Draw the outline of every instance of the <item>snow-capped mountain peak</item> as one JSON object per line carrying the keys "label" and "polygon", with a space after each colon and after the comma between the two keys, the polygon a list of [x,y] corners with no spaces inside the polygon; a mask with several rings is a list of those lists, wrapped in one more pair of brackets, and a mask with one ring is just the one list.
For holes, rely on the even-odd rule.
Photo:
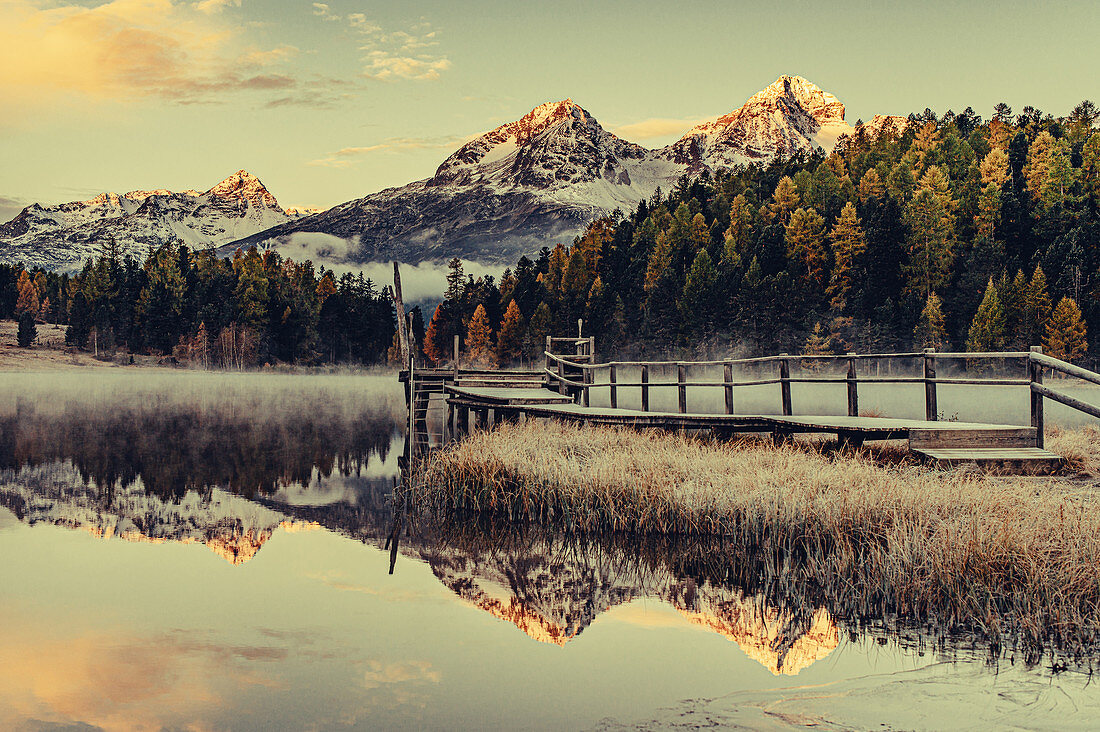
{"label": "snow-capped mountain peak", "polygon": [[277,201],[257,177],[245,170],[239,170],[207,191],[205,195],[236,198],[247,201],[258,206],[262,205],[271,208],[279,208]]}

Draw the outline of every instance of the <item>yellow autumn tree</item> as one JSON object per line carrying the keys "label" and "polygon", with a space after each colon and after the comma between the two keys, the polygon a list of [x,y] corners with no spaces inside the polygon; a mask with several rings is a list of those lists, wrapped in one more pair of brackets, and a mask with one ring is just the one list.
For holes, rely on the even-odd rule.
{"label": "yellow autumn tree", "polygon": [[493,361],[492,332],[490,322],[483,304],[479,304],[469,322],[466,338],[466,350],[471,363],[486,366],[491,365]]}
{"label": "yellow autumn tree", "polygon": [[523,355],[524,337],[524,325],[523,316],[517,303],[513,298],[509,303],[503,318],[496,346],[496,358],[498,364],[505,365],[517,361]]}
{"label": "yellow autumn tree", "polygon": [[1087,351],[1086,326],[1077,303],[1069,297],[1063,297],[1054,309],[1046,326],[1044,342],[1045,353],[1055,358],[1071,362],[1081,357]]}

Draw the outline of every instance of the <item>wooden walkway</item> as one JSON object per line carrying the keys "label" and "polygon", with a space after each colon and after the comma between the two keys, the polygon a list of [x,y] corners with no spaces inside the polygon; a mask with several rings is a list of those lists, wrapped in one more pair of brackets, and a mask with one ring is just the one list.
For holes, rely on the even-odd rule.
{"label": "wooden walkway", "polygon": [[[834,434],[841,443],[857,446],[869,440],[907,440],[910,449],[932,463],[947,467],[970,463],[1006,472],[1049,473],[1061,468],[1062,458],[1044,449],[1043,399],[1052,399],[1100,419],[1100,407],[1079,401],[1043,383],[1043,371],[1054,371],[1100,385],[1100,375],[1043,355],[1040,350],[973,354],[923,352],[900,354],[848,354],[841,356],[781,356],[702,362],[595,362],[592,338],[547,338],[544,369],[520,371],[481,369],[412,369],[401,373],[408,388],[411,434],[427,436],[428,411],[434,394],[437,409],[443,411],[441,442],[460,439],[474,429],[488,429],[501,422],[534,419],[669,430],[707,430],[722,438],[739,433],[770,433],[777,440],[800,434]],[[1031,417],[1019,424],[943,421],[938,413],[937,384],[1029,387]],[[926,420],[860,415],[858,387],[861,383],[924,385]],[[847,416],[797,415],[792,404],[791,383],[838,384],[847,387]],[[1021,362],[1022,377],[937,377],[937,363],[948,359],[964,360],[966,364]],[[736,414],[734,393],[739,387],[778,384],[778,414]],[[702,387],[721,387],[725,395],[725,413],[688,411],[687,391]],[[916,360],[920,376],[874,371],[860,375],[856,364],[906,360]],[[676,389],[677,411],[650,410],[650,389]],[[792,365],[838,362],[846,369],[843,376],[812,370],[792,374]],[[625,388],[640,394],[640,408],[622,406],[618,397]],[[591,406],[591,390],[602,389],[609,395],[610,407]],[[652,374],[675,373],[675,381],[650,380]],[[554,353],[561,343],[576,349],[576,353]],[[428,445],[428,438],[411,443],[414,448]],[[721,369],[721,381],[710,375]],[[634,381],[623,380],[624,374],[633,374]],[[735,366],[744,372],[735,380]],[[459,362],[456,342],[454,365]]]}

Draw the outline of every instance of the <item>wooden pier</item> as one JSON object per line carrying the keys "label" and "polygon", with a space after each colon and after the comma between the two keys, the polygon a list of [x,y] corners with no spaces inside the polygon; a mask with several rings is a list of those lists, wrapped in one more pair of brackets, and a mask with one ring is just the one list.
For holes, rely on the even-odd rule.
{"label": "wooden pier", "polygon": [[[834,434],[841,443],[857,446],[869,440],[907,439],[910,449],[931,463],[947,467],[970,464],[1006,472],[1045,474],[1061,468],[1063,458],[1044,449],[1044,399],[1050,399],[1100,419],[1100,407],[1081,401],[1043,382],[1044,373],[1057,373],[1100,386],[1100,375],[1042,354],[1039,346],[1022,352],[940,353],[931,350],[909,353],[822,355],[788,355],[709,361],[615,361],[597,364],[593,338],[548,338],[541,370],[504,370],[461,368],[457,339],[451,368],[411,368],[400,375],[408,388],[412,451],[433,445],[427,417],[434,400],[442,425],[436,444],[444,444],[477,429],[489,429],[500,422],[536,419],[669,430],[708,430],[721,437],[748,432],[765,433],[780,441],[796,434]],[[1018,387],[1030,390],[1030,419],[1021,418],[1019,425],[942,420],[937,389],[942,385]],[[923,385],[924,420],[860,413],[860,385]],[[798,413],[792,392],[793,384],[831,384],[844,387],[847,414],[834,416]],[[775,413],[741,413],[738,394],[751,387],[774,387]],[[712,403],[725,407],[717,412],[689,409],[689,396],[709,389]],[[676,392],[676,409],[652,409],[655,391]],[[964,375],[939,376],[936,368],[948,361],[965,365]],[[1014,363],[1021,374],[1016,378],[981,373],[1012,373],[1005,368]]]}

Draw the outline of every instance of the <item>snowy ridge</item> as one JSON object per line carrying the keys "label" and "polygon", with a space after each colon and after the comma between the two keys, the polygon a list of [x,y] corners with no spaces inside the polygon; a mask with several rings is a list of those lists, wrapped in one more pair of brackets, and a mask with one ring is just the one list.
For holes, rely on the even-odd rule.
{"label": "snowy ridge", "polygon": [[[734,111],[693,128],[673,144],[655,151],[608,133],[592,114],[570,99],[540,104],[518,119],[469,140],[440,164],[432,177],[365,196],[321,212],[280,208],[259,181],[242,170],[203,194],[156,191],[97,197],[94,201],[50,207],[32,206],[0,228],[0,260],[71,269],[113,237],[136,255],[166,240],[179,240],[192,246],[216,245],[224,257],[249,246],[280,249],[297,257],[308,256],[328,266],[397,260],[409,263],[440,262],[453,258],[510,265],[520,254],[533,254],[542,246],[572,239],[593,219],[618,210],[630,211],[660,188],[668,190],[679,178],[746,164],[765,164],[778,157],[832,150],[841,136],[857,132],[845,119],[845,108],[838,98],[799,76],[782,76]],[[863,132],[876,134],[891,124],[901,132],[906,118],[878,116],[862,126]]]}
{"label": "snowy ridge", "polygon": [[88,258],[98,255],[109,239],[117,241],[122,252],[142,259],[149,250],[165,243],[183,243],[194,248],[216,246],[300,218],[303,214],[284,211],[258,178],[242,169],[203,193],[192,190],[173,192],[161,189],[132,191],[126,194],[103,193],[88,201],[67,203],[46,207],[33,203],[11,221],[0,226],[0,260],[59,270],[76,270]]}

